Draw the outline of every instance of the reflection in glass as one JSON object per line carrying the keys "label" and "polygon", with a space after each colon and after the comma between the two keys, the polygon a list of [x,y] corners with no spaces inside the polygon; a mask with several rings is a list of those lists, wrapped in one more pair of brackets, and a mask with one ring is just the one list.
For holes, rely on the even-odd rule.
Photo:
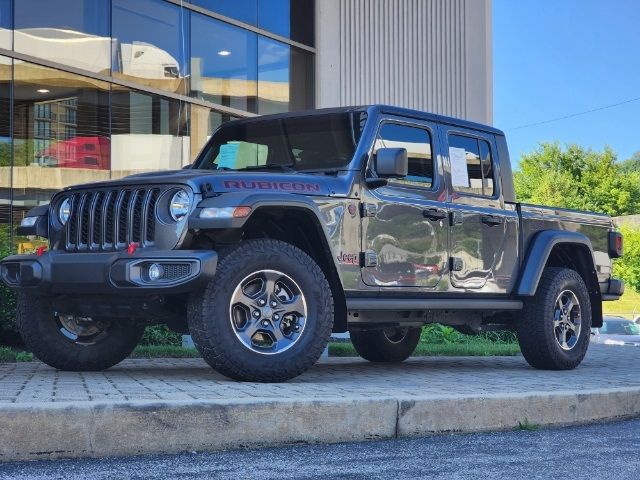
{"label": "reflection in glass", "polygon": [[12,6],[13,0],[0,0],[0,48],[11,49],[12,47],[12,41],[13,15]]}
{"label": "reflection in glass", "polygon": [[213,133],[221,124],[235,118],[230,115],[221,113],[199,105],[192,105],[190,119],[190,132],[191,150],[190,161],[193,162]]}
{"label": "reflection in glass", "polygon": [[179,169],[189,161],[188,105],[180,101],[144,93],[114,85],[112,85],[112,115],[111,158],[112,178],[118,178],[136,173],[169,169]]}
{"label": "reflection in glass", "polygon": [[9,58],[0,56],[0,250],[7,252],[12,213],[10,190],[11,186],[10,182],[11,178],[10,172],[11,166],[11,138],[10,93],[12,73],[12,62]]}
{"label": "reflection in glass", "polygon": [[13,185],[15,203],[30,207],[47,201],[54,192],[69,185],[109,179],[110,150],[109,133],[109,85],[104,82],[16,60],[14,68],[14,98],[13,121],[14,151]]}
{"label": "reflection in glass", "polygon": [[113,76],[119,77],[153,87],[178,93],[188,94],[187,82],[188,78],[189,11],[161,0],[113,0],[112,26],[113,48]]}
{"label": "reflection in glass", "polygon": [[312,46],[314,45],[314,0],[259,0],[258,7],[258,26],[261,28],[301,43]]}
{"label": "reflection in glass", "polygon": [[20,0],[15,2],[15,23],[14,46],[16,51],[94,72],[109,73],[111,61],[110,56],[110,15],[109,8],[110,2],[102,0],[59,0],[53,1],[31,0]]}
{"label": "reflection in glass", "polygon": [[432,187],[433,181],[434,166],[432,154],[431,141],[431,135],[427,129],[394,123],[384,123],[380,129],[374,147],[374,156],[379,148],[403,148],[407,150],[408,162],[408,171],[406,177],[393,181],[428,188]]}
{"label": "reflection in glass", "polygon": [[313,58],[310,53],[261,36],[258,41],[258,113],[266,114],[307,109],[313,107]]}
{"label": "reflection in glass", "polygon": [[192,95],[218,104],[252,112],[256,111],[255,99],[257,94],[256,80],[257,76],[257,43],[256,34],[192,12],[191,34],[192,38],[191,47],[191,87]]}
{"label": "reflection in glass", "polygon": [[257,0],[190,0],[190,3],[223,15],[255,26],[257,22]]}

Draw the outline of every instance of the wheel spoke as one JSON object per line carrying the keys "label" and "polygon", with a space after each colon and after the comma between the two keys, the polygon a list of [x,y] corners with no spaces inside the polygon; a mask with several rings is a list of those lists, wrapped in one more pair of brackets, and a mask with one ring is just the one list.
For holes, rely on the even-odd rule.
{"label": "wheel spoke", "polygon": [[571,311],[575,305],[574,301],[574,297],[573,294],[569,294],[568,296],[567,294],[567,299],[565,303],[563,304],[563,308],[566,309],[567,312],[571,312]]}
{"label": "wheel spoke", "polygon": [[234,295],[232,300],[232,304],[236,304],[239,303],[249,308],[256,308],[257,304],[257,300],[245,294],[243,290],[239,289]]}
{"label": "wheel spoke", "polygon": [[297,295],[290,301],[282,303],[282,306],[285,310],[285,314],[293,313],[297,313],[299,315],[304,314],[306,308],[304,299],[301,295]]}
{"label": "wheel spoke", "polygon": [[264,280],[263,292],[270,298],[276,297],[275,296],[276,283],[281,276],[278,272],[269,271],[264,274]]}

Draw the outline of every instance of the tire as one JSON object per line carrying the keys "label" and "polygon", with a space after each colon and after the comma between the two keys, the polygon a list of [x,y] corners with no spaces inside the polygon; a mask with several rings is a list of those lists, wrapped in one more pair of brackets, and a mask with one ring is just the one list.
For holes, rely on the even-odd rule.
{"label": "tire", "polygon": [[[554,267],[545,269],[541,277],[535,296],[525,302],[522,317],[517,323],[517,336],[522,353],[528,363],[535,368],[549,370],[569,370],[578,366],[586,354],[589,345],[592,320],[590,298],[584,281],[575,270]],[[578,305],[567,309],[569,299],[574,304],[577,300]]]}
{"label": "tire", "polygon": [[411,356],[420,340],[421,328],[417,327],[406,327],[404,328],[381,329],[360,331],[358,330],[350,331],[350,335],[353,346],[361,357],[371,362],[394,363],[402,362]]}
{"label": "tire", "polygon": [[278,240],[260,239],[242,242],[238,247],[227,253],[220,262],[215,276],[202,293],[191,296],[189,304],[189,329],[197,349],[210,366],[220,373],[234,380],[261,382],[282,382],[297,376],[315,364],[327,345],[333,327],[334,309],[330,287],[321,269],[308,254],[290,244]]}
{"label": "tire", "polygon": [[79,328],[73,323],[82,317],[56,314],[48,297],[20,293],[17,300],[16,321],[19,332],[27,348],[39,359],[53,368],[66,371],[101,371],[116,365],[128,356],[138,344],[144,332],[144,326],[136,325],[127,325],[104,318],[96,319],[95,324]]}

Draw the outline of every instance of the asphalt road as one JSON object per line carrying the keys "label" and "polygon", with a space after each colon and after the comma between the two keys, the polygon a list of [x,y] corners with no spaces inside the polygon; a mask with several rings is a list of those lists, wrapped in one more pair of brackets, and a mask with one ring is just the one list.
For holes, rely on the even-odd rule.
{"label": "asphalt road", "polygon": [[460,435],[440,435],[417,439],[311,446],[294,445],[269,449],[89,460],[73,460],[0,464],[0,479],[57,479],[80,478],[88,480],[99,479],[265,479],[391,479],[396,480],[426,478],[454,480],[461,479],[586,479],[629,480],[640,479],[640,419],[617,423],[543,430]]}

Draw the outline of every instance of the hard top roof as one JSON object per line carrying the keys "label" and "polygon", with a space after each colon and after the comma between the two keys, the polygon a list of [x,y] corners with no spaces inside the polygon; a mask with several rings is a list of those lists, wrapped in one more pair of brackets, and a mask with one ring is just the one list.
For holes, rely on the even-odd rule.
{"label": "hard top roof", "polygon": [[358,111],[366,111],[372,114],[387,114],[435,122],[488,132],[500,135],[504,135],[503,131],[487,125],[470,121],[442,115],[389,105],[379,104],[372,105],[341,107],[307,110],[244,118],[232,121],[234,123],[241,123],[260,120],[291,118],[321,114],[342,113]]}

